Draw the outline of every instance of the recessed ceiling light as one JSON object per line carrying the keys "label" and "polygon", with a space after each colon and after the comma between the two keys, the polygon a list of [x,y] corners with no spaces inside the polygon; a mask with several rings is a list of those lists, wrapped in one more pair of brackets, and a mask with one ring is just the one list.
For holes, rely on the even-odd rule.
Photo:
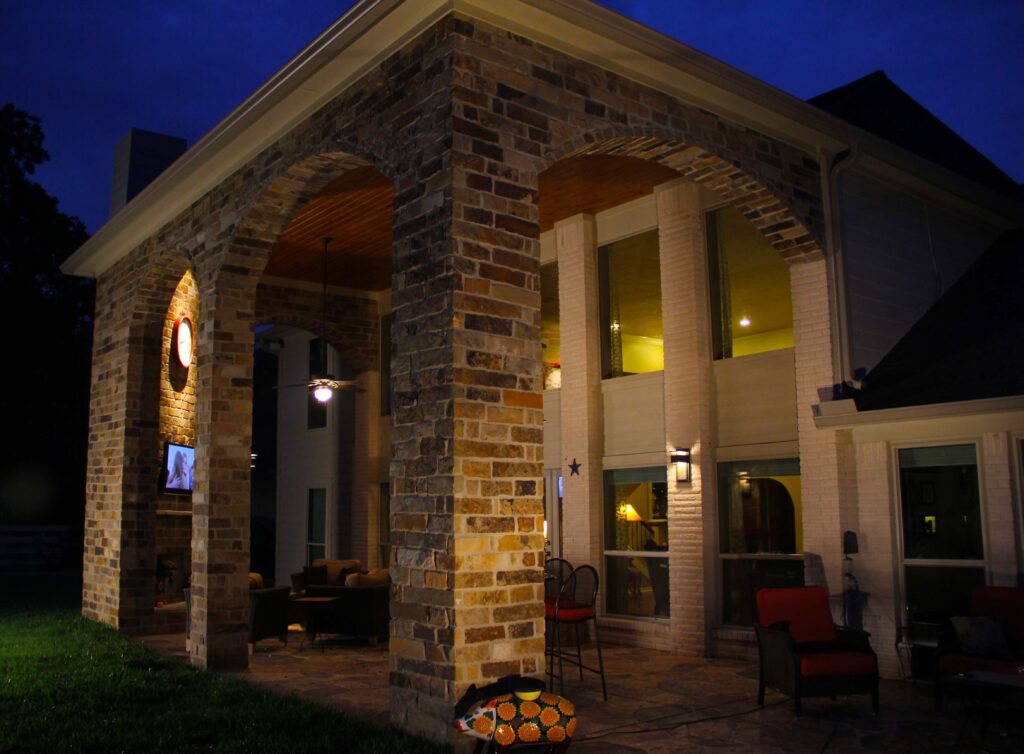
{"label": "recessed ceiling light", "polygon": [[751,320],[744,314],[739,321],[740,327],[746,327],[750,326]]}

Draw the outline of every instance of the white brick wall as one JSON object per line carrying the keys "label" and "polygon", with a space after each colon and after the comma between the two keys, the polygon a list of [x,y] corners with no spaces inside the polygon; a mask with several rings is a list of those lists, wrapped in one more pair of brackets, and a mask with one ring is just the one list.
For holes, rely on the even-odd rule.
{"label": "white brick wall", "polygon": [[669,525],[671,630],[677,651],[701,656],[707,652],[707,563],[717,548],[714,527],[705,524],[705,520],[714,521],[715,473],[711,356],[705,230],[699,187],[691,182],[677,181],[657,187],[664,341],[665,449],[686,448],[692,449],[692,484],[676,484],[674,469],[669,467]]}
{"label": "white brick wall", "polygon": [[[829,430],[818,431],[814,424],[812,407],[820,402],[819,389],[829,390],[836,381],[832,358],[832,343],[826,262],[823,258],[791,264],[790,271],[793,314],[798,427],[803,505],[803,538],[805,551],[821,555],[830,590],[837,593],[842,587],[842,567],[841,536],[845,529],[855,529],[852,489],[855,483],[849,437],[845,434]],[[848,494],[852,502],[842,503]]]}
{"label": "white brick wall", "polygon": [[[561,469],[564,477],[562,530],[563,556],[574,564],[599,564],[601,560],[601,538],[603,430],[596,225],[592,216],[578,215],[557,223],[555,229],[558,260],[562,380],[560,393]],[[578,475],[570,475],[569,465],[574,458],[580,465]]]}
{"label": "white brick wall", "polygon": [[1012,438],[1008,432],[994,432],[983,434],[979,449],[980,479],[987,533],[986,552],[989,565],[989,583],[998,586],[1015,586],[1019,569],[1017,547],[1017,523],[1014,516],[1012,477]]}

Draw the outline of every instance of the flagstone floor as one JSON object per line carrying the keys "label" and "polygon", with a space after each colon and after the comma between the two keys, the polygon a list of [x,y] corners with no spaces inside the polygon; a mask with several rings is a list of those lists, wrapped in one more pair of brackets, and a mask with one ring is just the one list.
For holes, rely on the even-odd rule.
{"label": "flagstone floor", "polygon": [[[966,718],[958,700],[947,699],[943,715],[934,713],[931,684],[881,681],[881,715],[873,716],[868,695],[805,700],[803,717],[795,718],[788,697],[769,691],[764,708],[757,706],[757,665],[730,660],[696,658],[629,647],[611,646],[604,648],[609,701],[601,699],[600,680],[589,673],[583,683],[569,675],[564,695],[576,704],[580,724],[571,751],[577,754],[702,751],[717,752],[934,752],[1024,752],[1024,715],[994,717],[984,737],[977,712]],[[290,693],[388,724],[387,645],[370,647],[358,640],[319,640],[312,648],[301,634],[293,632],[287,647],[273,639],[260,642],[250,660],[249,670],[231,674],[282,693]],[[143,643],[159,651],[185,659],[184,640],[181,634],[144,638]]]}

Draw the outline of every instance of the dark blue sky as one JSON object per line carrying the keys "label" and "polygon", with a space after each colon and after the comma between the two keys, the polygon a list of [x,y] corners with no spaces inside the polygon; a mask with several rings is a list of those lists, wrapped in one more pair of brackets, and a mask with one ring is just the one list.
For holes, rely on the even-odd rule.
{"label": "dark blue sky", "polygon": [[[0,103],[11,102],[41,118],[52,160],[36,174],[41,183],[60,199],[62,210],[82,218],[92,233],[107,219],[113,148],[127,129],[134,126],[197,140],[351,5],[347,0],[173,0],[167,3],[132,0],[4,0],[0,23]],[[880,69],[1016,180],[1024,182],[1024,152],[1019,142],[1024,122],[1024,0],[797,0],[773,2],[738,0],[605,0],[603,4],[803,99]]]}

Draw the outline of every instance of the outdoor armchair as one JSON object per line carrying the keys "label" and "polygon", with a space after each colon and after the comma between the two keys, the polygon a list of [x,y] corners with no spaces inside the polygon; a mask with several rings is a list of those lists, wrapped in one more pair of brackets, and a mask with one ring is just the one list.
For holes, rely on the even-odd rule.
{"label": "outdoor armchair", "polygon": [[874,713],[879,709],[877,657],[870,646],[867,632],[837,626],[833,623],[826,589],[819,587],[761,589],[756,596],[759,620],[755,627],[759,652],[759,680],[758,703],[763,706],[766,686],[793,697],[795,714],[801,715],[803,697],[834,696],[841,694],[871,693]]}

